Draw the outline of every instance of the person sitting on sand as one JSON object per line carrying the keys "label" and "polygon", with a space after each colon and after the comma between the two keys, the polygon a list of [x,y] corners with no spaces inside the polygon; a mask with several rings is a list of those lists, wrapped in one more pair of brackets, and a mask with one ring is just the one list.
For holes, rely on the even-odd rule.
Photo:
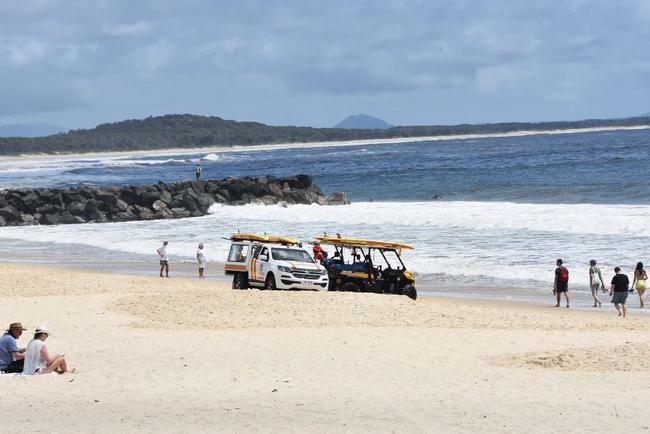
{"label": "person sitting on sand", "polygon": [[18,348],[17,341],[25,330],[20,322],[10,324],[4,335],[0,339],[0,370],[6,373],[19,373],[23,372],[24,354],[26,348]]}
{"label": "person sitting on sand", "polygon": [[169,241],[163,241],[163,245],[156,250],[160,258],[160,277],[163,277],[163,271],[165,271],[165,277],[169,277],[169,267],[168,263],[169,261],[166,249]]}
{"label": "person sitting on sand", "polygon": [[633,280],[632,287],[638,291],[640,302],[640,308],[644,309],[645,303],[645,298],[644,296],[646,288],[647,274],[645,270],[642,262],[638,262],[635,270]]}
{"label": "person sitting on sand", "polygon": [[619,316],[626,317],[627,310],[626,301],[628,294],[629,280],[628,276],[620,272],[621,268],[617,266],[614,270],[616,275],[612,279],[611,284],[610,295],[613,295],[612,302],[617,310]]}
{"label": "person sitting on sand", "polygon": [[559,307],[561,299],[561,294],[564,293],[566,300],[566,307],[569,308],[568,282],[569,278],[569,272],[567,268],[563,265],[563,259],[557,259],[556,264],[554,284],[554,288],[553,292],[556,297],[557,302],[555,307]]}
{"label": "person sitting on sand", "polygon": [[204,246],[203,243],[199,243],[196,255],[198,262],[199,266],[198,270],[199,274],[199,278],[202,279],[206,276],[204,276],[204,271],[206,263],[206,258],[203,250]]}
{"label": "person sitting on sand", "polygon": [[50,356],[45,341],[50,334],[46,326],[40,326],[35,329],[34,339],[28,343],[25,353],[25,360],[23,373],[26,375],[43,374],[48,374],[54,372],[61,374],[67,372],[67,365],[63,354]]}
{"label": "person sitting on sand", "polygon": [[596,266],[597,262],[593,258],[589,263],[590,266],[589,271],[590,284],[592,296],[594,299],[594,303],[593,307],[601,307],[602,303],[598,296],[598,291],[600,287],[605,293],[605,287],[600,268]]}

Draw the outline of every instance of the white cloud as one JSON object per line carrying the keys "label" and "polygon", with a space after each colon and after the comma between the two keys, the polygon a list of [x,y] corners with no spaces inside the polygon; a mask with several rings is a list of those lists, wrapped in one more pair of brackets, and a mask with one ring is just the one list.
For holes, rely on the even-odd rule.
{"label": "white cloud", "polygon": [[150,23],[143,21],[138,21],[138,22],[127,24],[105,25],[102,30],[102,34],[113,37],[124,37],[145,34],[149,33],[152,29],[152,25]]}
{"label": "white cloud", "polygon": [[44,44],[38,40],[30,39],[21,39],[5,42],[4,50],[7,54],[9,63],[14,66],[20,66],[42,59],[46,54],[46,49]]}

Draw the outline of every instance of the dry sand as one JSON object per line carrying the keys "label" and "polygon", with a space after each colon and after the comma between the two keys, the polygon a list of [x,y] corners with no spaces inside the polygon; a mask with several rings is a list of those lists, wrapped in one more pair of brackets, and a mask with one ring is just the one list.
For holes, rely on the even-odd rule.
{"label": "dry sand", "polygon": [[[530,304],[432,298],[422,297],[414,302],[405,297],[371,294],[304,292],[234,291],[222,282],[94,273],[58,268],[0,264],[0,324],[21,321],[30,329],[43,322],[53,331],[47,342],[51,352],[65,352],[70,365],[79,369],[75,375],[0,378],[2,432],[318,432],[641,432],[649,430],[650,379],[646,368],[650,355],[649,316],[633,313],[625,320],[610,312],[577,311]],[[26,345],[31,335],[26,331],[19,344]]]}

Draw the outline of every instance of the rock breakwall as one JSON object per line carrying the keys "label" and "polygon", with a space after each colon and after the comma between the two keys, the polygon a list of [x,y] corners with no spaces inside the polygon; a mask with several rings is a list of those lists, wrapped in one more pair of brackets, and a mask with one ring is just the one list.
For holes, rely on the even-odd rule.
{"label": "rock breakwall", "polygon": [[308,174],[278,178],[270,176],[227,178],[220,180],[202,180],[167,183],[161,182],[151,185],[135,185],[104,187],[85,186],[62,189],[48,188],[26,189],[10,189],[0,191],[0,226],[9,226],[96,223],[193,217],[206,215],[210,206],[215,203],[231,205],[257,204],[264,205],[314,204],[325,205],[338,205],[349,204],[346,194],[338,191],[326,197]]}

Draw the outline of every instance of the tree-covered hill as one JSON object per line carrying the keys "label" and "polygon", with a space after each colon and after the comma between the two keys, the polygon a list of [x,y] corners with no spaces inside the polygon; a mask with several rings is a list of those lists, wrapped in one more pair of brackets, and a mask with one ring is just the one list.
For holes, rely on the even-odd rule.
{"label": "tree-covered hill", "polygon": [[100,152],[173,148],[184,148],[326,141],[370,139],[449,135],[501,133],[521,131],[606,127],[616,127],[650,125],[650,117],[637,117],[622,119],[597,119],[568,122],[468,124],[455,125],[409,126],[399,126],[381,130],[369,129],[318,128],[287,126],[270,126],[255,122],[240,122],[213,117],[184,114],[180,115],[169,115],[104,124],[92,129],[75,130],[50,136],[32,138],[12,137],[0,138],[0,155],[11,155],[38,153]]}

